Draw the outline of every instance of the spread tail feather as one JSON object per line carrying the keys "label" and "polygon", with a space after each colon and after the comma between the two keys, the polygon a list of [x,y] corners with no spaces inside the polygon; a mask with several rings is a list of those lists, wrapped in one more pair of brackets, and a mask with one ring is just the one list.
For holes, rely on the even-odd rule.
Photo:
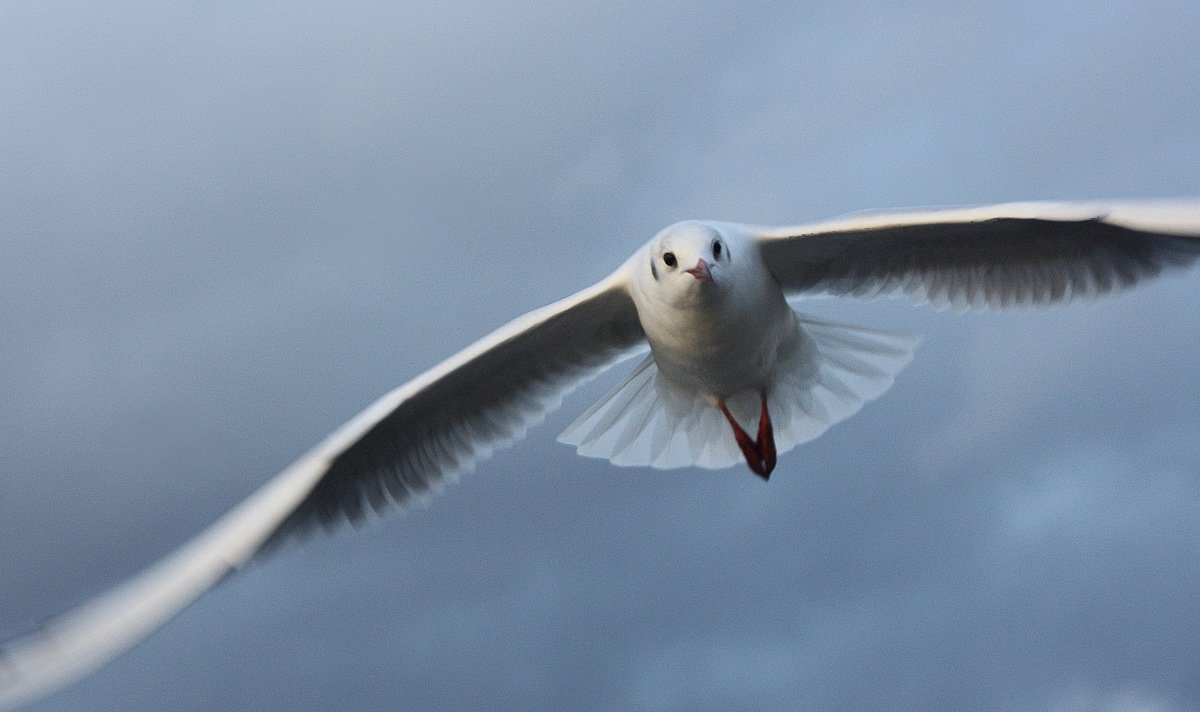
{"label": "spread tail feather", "polygon": [[[830,426],[853,415],[866,402],[882,395],[894,382],[895,375],[909,363],[920,340],[912,336],[814,320],[797,314],[798,338],[780,354],[775,383],[769,388],[768,400],[777,451],[779,455],[824,433]],[[664,469],[692,466],[713,469],[740,464],[744,458],[723,415],[703,394],[686,391],[660,377],[652,355],[648,355],[622,382],[579,417],[559,437],[559,441],[575,446],[580,455],[607,459],[620,466],[647,466]],[[760,408],[759,393],[748,390],[726,398],[727,406],[737,421],[750,430],[756,429]]]}

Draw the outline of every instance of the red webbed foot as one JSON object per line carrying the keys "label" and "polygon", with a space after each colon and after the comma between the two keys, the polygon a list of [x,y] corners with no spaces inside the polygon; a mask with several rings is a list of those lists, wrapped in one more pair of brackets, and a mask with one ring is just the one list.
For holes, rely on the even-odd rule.
{"label": "red webbed foot", "polygon": [[720,409],[732,429],[736,441],[743,454],[750,469],[766,481],[776,465],[776,448],[765,393],[761,398],[761,411],[757,437],[752,440],[749,435],[734,419],[723,400],[719,402]]}

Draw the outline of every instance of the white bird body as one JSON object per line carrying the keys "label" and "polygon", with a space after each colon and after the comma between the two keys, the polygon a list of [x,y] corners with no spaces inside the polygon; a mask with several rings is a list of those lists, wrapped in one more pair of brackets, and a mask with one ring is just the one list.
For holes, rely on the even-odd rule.
{"label": "white bird body", "polygon": [[[916,338],[808,320],[791,310],[784,291],[763,260],[760,247],[743,225],[688,220],[663,229],[609,278],[627,286],[651,354],[628,379],[565,430],[559,440],[577,446],[579,454],[607,459],[615,464],[671,468],[685,466],[720,468],[744,459],[753,472],[768,478],[778,455],[816,437],[889,387],[895,374],[910,361]],[[733,435],[720,436],[728,426]]]}
{"label": "white bird body", "polygon": [[[633,271],[631,292],[646,339],[662,376],[681,388],[701,391],[715,400],[725,398],[747,389],[764,390],[771,385],[779,352],[784,343],[796,340],[795,318],[783,292],[764,266],[756,246],[732,228],[719,232],[707,223],[694,221],[676,224],[660,232],[624,267]],[[694,265],[704,259],[713,278],[705,282],[685,273],[684,266]],[[662,262],[663,254],[674,254],[679,265],[674,269]],[[719,256],[712,255],[714,244],[725,245]]]}
{"label": "white bird body", "polygon": [[577,384],[649,345],[650,352],[620,384],[583,414],[559,437],[585,455],[605,458],[618,465],[724,467],[744,461],[765,478],[779,454],[815,437],[885,391],[912,356],[916,338],[814,320],[792,311],[787,299],[820,293],[861,297],[901,294],[917,302],[958,308],[1026,306],[1095,297],[1200,259],[1200,200],[1166,202],[1005,204],[978,208],[857,215],[804,226],[773,228],[694,220],[663,229],[610,276],[570,297],[520,317],[384,396],[341,427],[181,549],[114,590],[0,647],[0,709],[28,701],[78,679],[132,646],[253,557],[295,536],[423,498],[541,421]]}

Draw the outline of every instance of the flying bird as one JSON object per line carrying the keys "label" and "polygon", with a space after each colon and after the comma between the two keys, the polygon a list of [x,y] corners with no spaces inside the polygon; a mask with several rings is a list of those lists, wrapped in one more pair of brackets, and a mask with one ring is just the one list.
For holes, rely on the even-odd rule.
{"label": "flying bird", "polygon": [[1019,203],[980,207],[862,214],[793,227],[762,227],[724,222],[686,221],[664,228],[605,279],[571,296],[517,318],[370,405],[182,548],[114,590],[0,647],[0,709],[21,704],[80,678],[135,644],[231,572],[291,538],[384,511],[430,494],[497,448],[514,442],[560,403],[566,392],[620,360],[644,353],[630,374],[559,436],[584,456],[605,458],[618,465],[719,468],[742,464],[767,480],[782,454],[820,434],[887,390],[914,353],[916,338],[817,320],[794,311],[789,300],[822,293],[867,298],[895,294],[943,308],[1022,307],[1096,297],[1195,262],[1200,256],[1200,200],[1113,203]]}

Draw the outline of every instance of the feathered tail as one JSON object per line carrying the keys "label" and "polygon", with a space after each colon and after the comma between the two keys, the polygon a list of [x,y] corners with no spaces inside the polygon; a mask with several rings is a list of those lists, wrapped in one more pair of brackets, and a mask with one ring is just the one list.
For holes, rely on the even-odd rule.
{"label": "feathered tail", "polygon": [[[865,402],[881,396],[893,383],[896,374],[909,363],[920,339],[912,336],[814,320],[797,314],[798,338],[781,356],[775,382],[769,390],[768,399],[777,452],[783,453],[824,433],[830,426],[855,414]],[[721,412],[702,394],[685,391],[660,377],[651,354],[621,383],[579,417],[559,437],[559,441],[576,446],[580,455],[603,458],[621,466],[648,466],[664,469],[692,466],[714,469],[742,463],[743,457]],[[751,433],[756,430],[760,406],[758,392],[746,391],[727,398],[726,404],[736,419]]]}

